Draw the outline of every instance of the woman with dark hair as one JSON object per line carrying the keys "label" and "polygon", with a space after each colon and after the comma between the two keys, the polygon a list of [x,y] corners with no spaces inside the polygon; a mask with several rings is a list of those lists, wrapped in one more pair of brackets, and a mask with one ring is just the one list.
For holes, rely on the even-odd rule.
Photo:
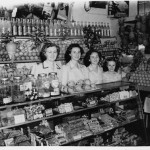
{"label": "woman with dark hair", "polygon": [[80,80],[83,80],[88,79],[88,72],[87,68],[83,65],[80,64],[79,61],[81,57],[81,56],[84,52],[82,48],[79,44],[71,44],[67,49],[67,50],[65,54],[65,59],[67,64],[62,67],[62,85],[66,86],[69,80],[70,81],[74,81],[72,82],[76,83]]}
{"label": "woman with dark hair", "polygon": [[92,84],[101,84],[103,80],[102,78],[103,72],[103,70],[101,66],[100,67],[101,54],[98,52],[94,50],[91,50],[87,52],[85,57],[84,58],[84,63],[87,68],[88,68],[89,74],[89,78]]}
{"label": "woman with dark hair", "polygon": [[61,70],[60,72],[61,68],[61,62],[59,65],[57,61],[57,64],[56,61],[55,61],[59,54],[60,50],[58,46],[53,43],[45,43],[40,53],[40,56],[42,63],[39,64],[34,66],[32,70],[32,74],[36,77],[34,78],[37,78],[38,74],[44,73],[48,75],[51,72],[56,72],[58,76],[58,77],[60,81],[61,76],[60,78],[61,72],[60,74]]}
{"label": "woman with dark hair", "polygon": [[110,57],[112,58],[108,58],[104,64],[104,71],[107,71],[103,73],[103,83],[114,82],[123,80],[122,79],[121,75],[119,72],[118,74],[119,64],[114,58]]}

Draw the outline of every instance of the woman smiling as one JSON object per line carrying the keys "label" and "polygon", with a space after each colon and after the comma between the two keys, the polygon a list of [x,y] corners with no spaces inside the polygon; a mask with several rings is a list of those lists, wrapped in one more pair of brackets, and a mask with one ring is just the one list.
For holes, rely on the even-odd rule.
{"label": "woman smiling", "polygon": [[83,65],[80,64],[79,61],[81,57],[81,56],[84,52],[82,48],[82,47],[79,46],[79,44],[71,44],[67,49],[67,50],[65,54],[65,59],[67,64],[63,66],[62,71],[62,85],[67,85],[68,81],[72,81],[76,84],[79,80],[83,80],[88,79],[88,73],[87,68]]}

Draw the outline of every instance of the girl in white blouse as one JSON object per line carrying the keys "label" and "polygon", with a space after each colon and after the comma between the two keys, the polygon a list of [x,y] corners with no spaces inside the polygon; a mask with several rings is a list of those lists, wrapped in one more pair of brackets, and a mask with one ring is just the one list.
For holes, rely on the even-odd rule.
{"label": "girl in white blouse", "polygon": [[48,74],[52,72],[56,72],[59,79],[60,81],[61,77],[61,63],[59,63],[55,61],[57,57],[59,54],[60,50],[58,46],[53,43],[46,43],[43,47],[40,54],[41,59],[42,63],[38,64],[36,64],[35,67],[34,65],[31,73],[35,76],[36,79],[38,75],[39,74],[44,73],[48,75]]}
{"label": "girl in white blouse", "polygon": [[117,62],[114,58],[108,58],[105,63],[105,66],[103,67],[107,67],[103,70],[107,69],[105,70],[107,71],[103,73],[103,83],[114,82],[123,80],[122,79],[122,78],[121,74],[117,72],[119,68],[119,66]]}
{"label": "girl in white blouse", "polygon": [[62,85],[65,86],[67,85],[68,81],[74,81],[74,83],[76,83],[80,80],[83,80],[88,79],[88,72],[87,68],[83,65],[80,64],[79,61],[81,57],[81,56],[84,52],[82,48],[79,44],[71,44],[67,49],[65,55],[65,59],[67,64],[62,67],[62,72],[61,76],[62,78],[61,82],[62,80]]}
{"label": "girl in white blouse", "polygon": [[89,76],[89,78],[91,82],[91,84],[101,84],[103,81],[102,76],[103,78],[103,70],[101,66],[99,65],[101,58],[101,54],[99,52],[92,50],[91,50],[87,52],[85,57],[84,59],[84,63],[86,67],[87,65]]}

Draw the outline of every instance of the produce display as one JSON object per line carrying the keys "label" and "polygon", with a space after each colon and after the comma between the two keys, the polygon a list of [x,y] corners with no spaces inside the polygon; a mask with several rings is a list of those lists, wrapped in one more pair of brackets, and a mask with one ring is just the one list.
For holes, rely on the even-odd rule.
{"label": "produce display", "polygon": [[31,73],[32,67],[28,68],[24,65],[22,68],[17,68],[17,66],[16,65],[10,66],[12,65],[3,65],[5,66],[1,66],[0,69],[0,79],[3,78],[7,78],[12,81],[13,80],[13,76],[18,76],[22,78],[23,79],[25,79],[27,75]]}
{"label": "produce display", "polygon": [[62,88],[62,92],[67,93],[71,93],[69,94],[73,93],[86,91],[91,90],[95,90],[96,89],[96,85],[95,84],[91,84],[91,81],[88,79],[84,80],[80,80],[76,82],[78,83],[76,83],[73,81],[68,81],[67,86],[65,86]]}
{"label": "produce display", "polygon": [[[40,59],[39,55],[41,50],[41,48],[36,46],[34,41],[31,39],[15,39],[15,43],[17,43],[17,49],[15,53],[15,58],[14,56],[15,61],[24,61],[28,60],[33,61],[39,61]],[[58,57],[58,58],[62,59],[64,58],[64,54],[68,46],[72,43],[77,43],[83,48],[85,53],[89,50],[88,49],[84,43],[85,42],[81,39],[73,39],[62,41],[63,40],[54,39],[50,39],[48,40],[54,43],[60,47],[60,53]],[[5,49],[5,45],[1,43],[0,44],[1,45],[0,52],[0,61],[10,61],[11,59],[9,57],[8,53]]]}
{"label": "produce display", "polygon": [[134,72],[131,72],[130,75],[130,79],[129,81],[136,83],[139,85],[144,86],[150,86],[150,78],[149,74],[150,70],[149,59],[143,58],[143,62],[142,60],[141,62]]}

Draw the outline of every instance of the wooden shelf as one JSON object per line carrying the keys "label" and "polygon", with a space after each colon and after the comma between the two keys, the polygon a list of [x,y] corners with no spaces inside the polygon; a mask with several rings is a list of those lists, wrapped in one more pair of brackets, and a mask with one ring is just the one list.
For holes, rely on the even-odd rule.
{"label": "wooden shelf", "polygon": [[134,120],[129,122],[125,122],[125,123],[116,127],[113,127],[107,130],[102,131],[104,132],[98,132],[100,133],[93,134],[89,136],[84,137],[80,139],[68,142],[61,145],[59,146],[62,146],[74,143],[75,142],[77,142],[90,137],[100,135],[106,132],[106,131],[110,131],[124,126],[128,124],[130,124],[134,122],[141,120],[139,119],[134,119]]}
{"label": "wooden shelf", "polygon": [[[33,37],[29,36],[17,36],[14,38],[19,39],[31,39]],[[61,36],[47,36],[48,39],[63,39],[63,37]],[[69,36],[68,39],[82,39],[84,37],[82,36]],[[0,37],[0,39],[6,39],[4,37]],[[66,40],[67,40],[67,39],[66,38]]]}
{"label": "wooden shelf", "polygon": [[[88,91],[78,92],[77,92],[73,94],[62,94],[61,96],[53,97],[45,98],[32,101],[28,101],[20,103],[16,103],[8,105],[0,106],[0,109],[8,108],[13,107],[21,106],[25,105],[29,105],[37,103],[49,101],[53,101],[58,99],[62,100],[69,97],[77,96],[81,96],[85,94],[97,92],[99,92],[103,90],[112,89],[124,86],[130,85],[130,83],[128,82],[111,82],[113,83],[109,83],[101,84],[97,85],[97,89]],[[118,100],[121,101],[129,100],[135,98],[137,97],[133,97],[123,100]]]}
{"label": "wooden shelf", "polygon": [[[104,104],[98,105],[91,107],[81,109],[72,111],[73,112],[59,114],[51,116],[45,117],[44,117],[37,119],[29,121],[26,121],[22,123],[11,125],[3,127],[0,127],[0,131],[1,130],[5,129],[19,126],[28,124],[36,122],[43,120],[52,119],[60,117],[63,117],[69,115],[78,113],[91,110],[97,108],[109,105],[112,103],[106,103]],[[127,99],[114,102],[113,103],[124,101],[129,100],[131,100],[131,98]],[[132,98],[133,100],[133,97]]]}
{"label": "wooden shelf", "polygon": [[[40,60],[15,60],[13,63],[40,63],[42,61]],[[0,64],[11,64],[12,62],[13,61],[0,61]],[[61,61],[65,60],[65,58],[57,58],[56,61]],[[83,57],[85,56],[81,57],[81,59],[85,58]]]}
{"label": "wooden shelf", "polygon": [[131,21],[126,21],[123,23],[134,24],[136,23],[136,20],[129,20]]}
{"label": "wooden shelf", "polygon": [[145,91],[149,92],[150,90],[150,86],[143,86],[139,85],[139,90],[141,91]]}

